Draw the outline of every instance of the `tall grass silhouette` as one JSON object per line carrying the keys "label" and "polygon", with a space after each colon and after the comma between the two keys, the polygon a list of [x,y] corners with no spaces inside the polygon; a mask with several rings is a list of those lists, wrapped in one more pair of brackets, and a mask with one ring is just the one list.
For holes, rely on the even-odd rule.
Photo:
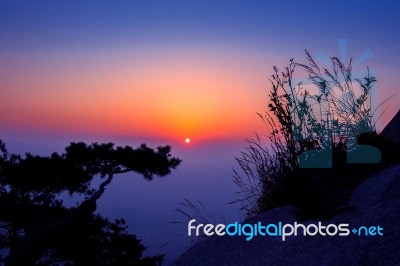
{"label": "tall grass silhouette", "polygon": [[[290,202],[291,198],[288,191],[294,184],[293,172],[299,168],[299,155],[308,150],[317,150],[342,154],[357,148],[358,140],[362,135],[376,136],[376,122],[380,117],[378,110],[388,99],[378,106],[374,107],[372,100],[372,91],[377,80],[368,67],[361,77],[353,74],[352,59],[346,64],[336,57],[331,58],[329,69],[319,66],[309,52],[305,50],[307,64],[296,63],[292,58],[286,68],[281,72],[274,66],[274,73],[270,78],[270,87],[268,97],[267,111],[263,114],[258,114],[267,127],[268,133],[265,140],[256,133],[256,139],[246,139],[247,147],[236,160],[239,166],[239,170],[234,170],[234,182],[239,187],[238,198],[231,203],[239,203],[241,208],[249,217],[277,206]],[[307,75],[301,80],[295,77],[295,70]]]}

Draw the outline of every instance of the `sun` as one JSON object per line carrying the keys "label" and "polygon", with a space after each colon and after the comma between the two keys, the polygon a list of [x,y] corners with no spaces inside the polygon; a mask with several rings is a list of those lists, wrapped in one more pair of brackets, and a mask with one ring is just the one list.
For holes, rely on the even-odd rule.
{"label": "sun", "polygon": [[185,141],[186,143],[190,143],[191,139],[190,141],[190,138],[186,138]]}

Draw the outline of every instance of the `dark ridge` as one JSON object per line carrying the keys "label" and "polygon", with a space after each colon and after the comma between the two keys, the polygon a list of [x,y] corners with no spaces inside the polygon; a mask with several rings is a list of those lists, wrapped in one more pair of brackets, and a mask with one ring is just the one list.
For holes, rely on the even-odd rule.
{"label": "dark ridge", "polygon": [[400,142],[400,109],[397,113],[387,125],[380,134],[382,137],[388,140],[398,143]]}

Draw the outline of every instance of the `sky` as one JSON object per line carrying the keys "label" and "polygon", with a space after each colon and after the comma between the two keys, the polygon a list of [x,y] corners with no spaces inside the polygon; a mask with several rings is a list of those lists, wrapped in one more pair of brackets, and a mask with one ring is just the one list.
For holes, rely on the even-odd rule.
{"label": "sky", "polygon": [[[133,185],[125,179],[112,183],[100,210],[110,216],[124,217],[154,253],[161,251],[156,247],[168,241],[172,229],[162,234],[137,218],[139,213],[160,228],[167,228],[177,202],[189,197],[208,203],[208,208],[220,215],[233,217],[239,215],[225,202],[233,200],[232,169],[235,165],[234,157],[244,148],[243,139],[254,136],[254,132],[265,133],[265,128],[256,113],[266,111],[270,75],[275,65],[282,69],[292,57],[298,62],[305,62],[304,49],[308,49],[312,55],[340,56],[340,51],[346,51],[347,60],[353,55],[355,62],[368,50],[372,56],[354,66],[355,71],[365,70],[368,65],[375,72],[378,82],[377,89],[378,103],[400,91],[397,78],[400,67],[400,15],[400,4],[395,1],[42,1],[17,1],[0,1],[0,138],[4,140],[12,152],[30,152],[44,154],[61,149],[71,141],[112,141],[122,145],[135,145],[145,141],[151,145],[172,144],[174,154],[183,160],[182,166],[171,177],[148,184],[137,180]],[[383,127],[399,109],[400,95],[392,97],[381,121]],[[346,49],[338,44],[340,39],[347,39]],[[188,137],[192,140],[189,146],[183,142]],[[149,202],[145,209],[141,206],[143,202]],[[162,215],[162,220],[151,212]]]}
{"label": "sky", "polygon": [[[380,95],[384,98],[397,92],[396,72],[399,68],[398,6],[392,2],[362,1],[326,3],[309,1],[300,4],[296,1],[278,2],[258,1],[160,1],[37,1],[33,2],[2,1],[0,5],[0,121],[3,134],[26,136],[32,134],[56,136],[108,136],[157,138],[175,141],[190,137],[194,140],[245,138],[261,127],[255,112],[264,112],[272,66],[284,67],[291,57],[304,63],[304,48],[315,54],[320,52],[330,57],[339,55],[338,39],[348,38],[347,54],[356,59],[370,48],[373,56],[358,66],[363,70],[367,65],[376,70]],[[383,120],[384,124],[395,113],[396,97]]]}

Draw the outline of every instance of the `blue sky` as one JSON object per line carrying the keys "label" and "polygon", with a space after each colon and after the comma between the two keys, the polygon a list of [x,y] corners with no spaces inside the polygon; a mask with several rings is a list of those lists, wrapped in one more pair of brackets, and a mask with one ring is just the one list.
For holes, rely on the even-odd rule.
{"label": "blue sky", "polygon": [[332,43],[331,39],[348,38],[378,46],[393,46],[400,38],[396,31],[399,25],[398,11],[400,5],[394,1],[241,1],[67,1],[2,1],[0,5],[0,29],[2,37],[1,47],[19,44],[27,48],[27,44],[39,45],[45,48],[56,46],[66,46],[117,44],[123,42],[135,43],[156,42],[160,45],[164,44],[188,42],[213,42],[228,45],[248,45],[259,47],[268,44],[278,47],[306,47],[310,49]]}

